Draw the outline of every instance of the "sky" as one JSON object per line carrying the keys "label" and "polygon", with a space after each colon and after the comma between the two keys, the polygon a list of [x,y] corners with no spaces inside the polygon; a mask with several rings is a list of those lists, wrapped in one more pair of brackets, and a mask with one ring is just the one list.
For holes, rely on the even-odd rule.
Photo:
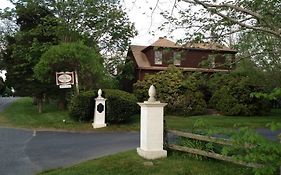
{"label": "sky", "polygon": [[[135,24],[135,27],[138,32],[137,36],[131,39],[131,44],[138,45],[145,45],[143,46],[149,45],[156,41],[159,37],[163,37],[165,36],[174,38],[170,40],[175,41],[182,38],[184,34],[184,31],[177,31],[171,34],[166,30],[159,31],[158,27],[166,21],[159,13],[166,10],[168,11],[172,11],[172,7],[175,0],[121,0],[122,6],[127,13],[130,20],[132,22]],[[12,7],[12,4],[7,0],[0,0],[0,8],[3,9],[7,7]],[[5,71],[0,72],[0,76],[4,77]]]}

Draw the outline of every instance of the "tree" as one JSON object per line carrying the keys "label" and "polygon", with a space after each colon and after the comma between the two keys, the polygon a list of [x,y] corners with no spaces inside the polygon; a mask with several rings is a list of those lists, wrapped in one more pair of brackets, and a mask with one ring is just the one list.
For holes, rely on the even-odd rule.
{"label": "tree", "polygon": [[181,0],[180,2],[175,1],[174,7],[177,8],[181,18],[173,18],[169,12],[163,12],[163,15],[171,22],[175,22],[177,25],[196,32],[187,33],[189,39],[194,39],[200,37],[200,39],[215,39],[213,40],[225,39],[235,33],[248,33],[252,31],[261,32],[275,37],[281,39],[280,29],[281,25],[280,21],[281,17],[277,14],[281,14],[280,3],[276,0],[272,0],[268,1],[256,0],[251,1],[247,0],[236,0],[222,1],[204,0],[206,1],[198,0]]}
{"label": "tree", "polygon": [[51,1],[51,3],[47,4],[48,1],[44,1],[49,9],[53,9],[53,13],[57,15],[62,21],[68,25],[71,31],[75,31],[84,36],[88,39],[87,45],[92,46],[96,46],[97,43],[100,52],[101,52],[105,60],[104,62],[110,73],[114,73],[118,65],[124,61],[123,56],[123,52],[127,50],[130,42],[130,38],[135,36],[136,32],[133,24],[129,20],[126,14],[121,7],[118,0],[87,0],[83,1],[71,0],[66,1],[64,0],[57,0],[55,1]]}
{"label": "tree", "polygon": [[[266,73],[268,77],[273,76],[278,78],[281,73],[281,47],[279,47],[281,43],[281,15],[280,0],[270,0],[266,1],[258,0],[230,0],[226,1],[210,0],[181,0],[179,1],[174,1],[174,4],[172,12],[162,12],[163,16],[170,22],[169,25],[172,26],[171,30],[184,29],[186,32],[186,37],[181,42],[212,42],[223,43],[235,47],[238,51],[236,63],[243,59],[247,59],[253,62],[255,67]],[[280,81],[276,81],[271,78],[271,82],[269,84],[272,88],[281,86]],[[164,27],[169,23],[165,23],[160,28]],[[172,14],[178,12],[178,15]]]}
{"label": "tree", "polygon": [[[115,61],[119,61],[118,53],[124,50],[128,45],[130,36],[136,35],[133,25],[128,20],[126,15],[118,5],[118,1],[106,1],[102,0],[88,1],[76,1],[72,0],[68,1],[30,0],[10,0],[16,8],[1,11],[1,23],[4,27],[1,26],[1,69],[7,69],[7,84],[15,89],[17,95],[24,96],[36,96],[41,102],[43,96],[51,87],[37,80],[34,74],[34,66],[39,62],[39,58],[52,46],[64,42],[69,42],[82,41],[88,46],[99,52],[107,50],[111,50],[115,55]],[[7,30],[11,25],[13,30]],[[108,65],[108,58],[104,63]]]}
{"label": "tree", "polygon": [[103,66],[103,60],[99,53],[95,50],[86,46],[80,42],[76,43],[65,43],[53,46],[41,56],[40,61],[35,65],[34,70],[36,78],[45,84],[49,85],[53,89],[49,89],[49,92],[55,91],[57,95],[60,94],[60,106],[64,109],[66,90],[59,90],[59,94],[57,91],[58,87],[55,86],[55,73],[65,71],[77,71],[79,79],[79,84],[82,89],[88,90],[94,88],[100,88],[104,80],[105,80],[106,72]]}
{"label": "tree", "polygon": [[11,18],[18,27],[18,29],[13,31],[15,33],[5,33],[5,42],[6,44],[2,52],[2,69],[6,69],[6,84],[10,87],[14,87],[16,95],[23,96],[34,96],[39,100],[37,101],[42,101],[43,95],[47,91],[48,87],[44,84],[39,81],[34,77],[33,68],[38,61],[41,55],[47,50],[49,46],[58,43],[58,38],[55,34],[55,28],[57,25],[56,17],[47,9],[41,6],[35,2],[31,2],[24,4],[16,4],[16,8],[11,11],[2,14],[6,20]]}
{"label": "tree", "polygon": [[[249,53],[241,52],[240,58],[248,58],[254,55],[258,55],[262,53],[267,56],[266,58],[275,60],[280,58],[280,47],[273,47],[272,43],[276,46],[280,44],[281,36],[281,15],[280,2],[276,0],[263,1],[261,0],[231,0],[227,1],[205,0],[182,0],[174,2],[174,7],[172,12],[163,12],[164,17],[175,26],[170,30],[184,29],[186,32],[186,38],[181,42],[192,41],[212,41],[225,43],[229,45],[233,45],[235,40],[237,43],[241,41],[246,41],[251,48]],[[176,8],[180,16],[176,17],[172,13],[176,12]],[[243,44],[238,46],[239,49],[245,48]],[[165,22],[164,26],[168,24]]]}
{"label": "tree", "polygon": [[2,77],[0,77],[0,93],[2,96],[6,88],[5,83]]}

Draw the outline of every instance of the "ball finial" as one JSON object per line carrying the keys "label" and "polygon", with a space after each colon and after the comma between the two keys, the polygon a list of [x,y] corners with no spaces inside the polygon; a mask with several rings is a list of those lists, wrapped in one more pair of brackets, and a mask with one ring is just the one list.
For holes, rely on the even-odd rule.
{"label": "ball finial", "polygon": [[102,90],[100,88],[98,91],[98,98],[99,98],[103,97],[101,96],[102,94]]}
{"label": "ball finial", "polygon": [[156,93],[156,90],[154,86],[152,85],[151,85],[148,92],[149,97],[148,101],[151,102],[155,102],[156,101],[155,97]]}

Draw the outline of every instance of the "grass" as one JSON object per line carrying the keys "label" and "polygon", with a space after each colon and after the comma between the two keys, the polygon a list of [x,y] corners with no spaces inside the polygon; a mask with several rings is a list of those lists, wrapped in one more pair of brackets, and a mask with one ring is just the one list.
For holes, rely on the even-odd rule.
{"label": "grass", "polygon": [[[3,126],[18,127],[22,128],[37,129],[46,130],[44,129],[62,130],[85,131],[93,131],[92,124],[90,123],[84,123],[78,122],[74,120],[69,116],[67,111],[58,110],[55,104],[44,105],[43,112],[41,115],[37,111],[36,105],[32,105],[32,98],[21,98],[13,103],[2,112],[0,114],[0,124]],[[139,116],[134,116],[130,124],[113,125],[109,125],[109,127],[98,129],[98,131],[124,131],[139,130]],[[63,122],[64,119],[67,122]]]}
{"label": "grass", "polygon": [[[136,151],[129,151],[127,152],[121,153],[85,162],[68,168],[62,169],[57,169],[44,172],[40,173],[40,175],[238,175],[236,174],[243,175],[251,174],[250,170],[243,167],[238,166],[231,164],[219,161],[204,159],[206,160],[202,161],[190,158],[186,155],[175,152],[170,153],[169,158],[155,160],[151,161],[145,160],[137,155]],[[144,165],[148,162],[152,162],[154,165]]]}
{"label": "grass", "polygon": [[192,130],[196,124],[194,124],[200,120],[204,123],[202,127],[211,128],[218,128],[222,130],[230,130],[239,127],[245,127],[245,126],[253,129],[256,128],[262,128],[266,127],[266,124],[273,122],[277,122],[281,123],[281,110],[279,109],[274,109],[270,114],[266,116],[219,116],[211,115],[193,116],[189,117],[173,116],[167,116],[165,117],[168,129],[188,130]]}
{"label": "grass", "polygon": [[[9,106],[7,109],[0,113],[0,125],[25,128],[38,129],[52,129],[82,131],[93,131],[91,123],[82,123],[75,121],[71,118],[69,116],[67,111],[62,111],[58,110],[55,104],[49,104],[44,106],[44,110],[42,114],[39,114],[35,105],[32,105],[32,98],[21,98]],[[217,116],[207,115],[186,117],[178,116],[165,116],[166,123],[169,129],[188,130],[192,130],[195,123],[201,120],[205,125],[204,127],[211,128],[219,128],[222,130],[230,130],[234,128],[234,125],[241,127],[246,126],[251,128],[255,128],[264,127],[267,123],[276,122],[281,122],[281,109],[277,110],[273,110],[271,114],[266,116],[253,116],[249,117],[245,116]],[[107,127],[98,129],[98,131],[139,131],[139,127],[140,119],[138,114],[132,117],[131,123],[126,124],[114,125],[110,125]],[[67,120],[64,124],[63,120]]]}

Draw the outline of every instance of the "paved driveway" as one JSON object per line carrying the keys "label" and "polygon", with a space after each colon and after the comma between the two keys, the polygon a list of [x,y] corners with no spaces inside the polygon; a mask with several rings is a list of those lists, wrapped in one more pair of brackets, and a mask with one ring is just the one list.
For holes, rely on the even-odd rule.
{"label": "paved driveway", "polygon": [[43,131],[35,133],[32,131],[8,128],[0,128],[0,175],[29,175],[34,174],[43,170],[76,164],[80,162],[123,151],[134,149],[139,145],[139,132],[127,132],[89,133],[76,133]]}

